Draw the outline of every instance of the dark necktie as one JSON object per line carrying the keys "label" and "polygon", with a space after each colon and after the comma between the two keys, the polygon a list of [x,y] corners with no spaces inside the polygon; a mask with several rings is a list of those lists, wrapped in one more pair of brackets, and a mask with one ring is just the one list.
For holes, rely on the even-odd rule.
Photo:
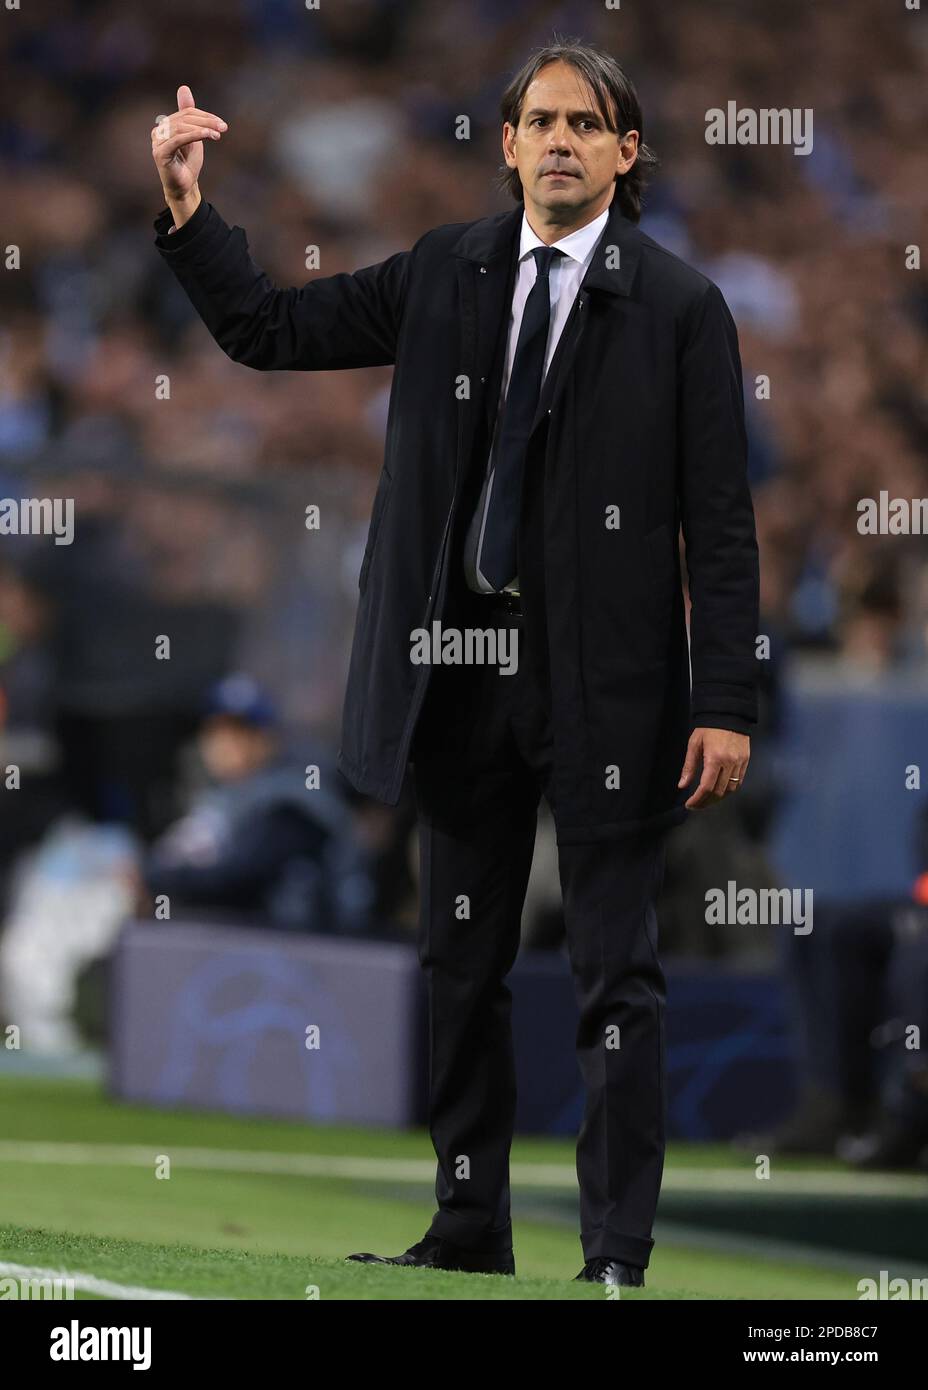
{"label": "dark necktie", "polygon": [[536,279],[526,301],[500,426],[500,434],[479,562],[481,572],[494,589],[500,590],[516,576],[518,564],[517,539],[525,455],[540,394],[550,318],[549,272],[553,258],[564,253],[554,247],[536,247],[531,251],[537,266]]}

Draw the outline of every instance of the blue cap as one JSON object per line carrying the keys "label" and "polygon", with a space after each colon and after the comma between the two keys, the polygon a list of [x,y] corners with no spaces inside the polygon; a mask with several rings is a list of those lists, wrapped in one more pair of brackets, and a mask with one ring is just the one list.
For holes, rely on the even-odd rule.
{"label": "blue cap", "polygon": [[277,711],[271,699],[254,678],[241,672],[225,677],[214,685],[208,693],[205,710],[206,715],[223,715],[239,719],[257,727],[267,727],[275,725],[278,720]]}

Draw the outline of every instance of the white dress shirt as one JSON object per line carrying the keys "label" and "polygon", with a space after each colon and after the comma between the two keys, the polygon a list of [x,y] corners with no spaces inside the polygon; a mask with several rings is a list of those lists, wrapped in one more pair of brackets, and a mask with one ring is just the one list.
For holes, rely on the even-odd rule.
{"label": "white dress shirt", "polygon": [[[524,211],[520,237],[519,260],[512,300],[499,403],[487,470],[478,504],[471,522],[465,546],[465,572],[469,587],[481,593],[493,593],[493,587],[482,574],[479,563],[487,512],[495,470],[494,458],[507,390],[517,346],[525,304],[536,277],[536,264],[531,252],[535,247],[548,245],[532,230]],[[608,219],[607,208],[589,224],[550,244],[564,253],[552,261],[549,277],[551,313],[542,380],[546,375],[578,291]],[[504,588],[518,591],[518,580],[515,576]]]}

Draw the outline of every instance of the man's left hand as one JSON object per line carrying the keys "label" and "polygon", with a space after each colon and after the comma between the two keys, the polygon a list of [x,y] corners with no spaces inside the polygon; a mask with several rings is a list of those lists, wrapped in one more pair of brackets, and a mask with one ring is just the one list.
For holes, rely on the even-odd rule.
{"label": "man's left hand", "polygon": [[746,735],[721,729],[696,727],[690,735],[687,752],[678,787],[686,786],[693,780],[698,764],[702,762],[702,774],[697,789],[684,804],[688,810],[714,804],[742,787],[750,756],[750,738]]}

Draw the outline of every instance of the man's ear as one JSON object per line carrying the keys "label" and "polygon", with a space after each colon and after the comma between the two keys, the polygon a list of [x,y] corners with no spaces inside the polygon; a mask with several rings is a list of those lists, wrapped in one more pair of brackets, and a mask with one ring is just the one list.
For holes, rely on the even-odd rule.
{"label": "man's ear", "polygon": [[623,168],[617,168],[616,173],[623,175],[628,173],[633,168],[638,156],[638,150],[639,136],[637,131],[629,131],[619,138],[619,161],[624,163],[627,156],[623,151],[622,147],[624,143],[628,141],[628,136],[634,134],[634,148],[630,162]]}
{"label": "man's ear", "polygon": [[517,129],[507,122],[503,126],[503,151],[505,162],[509,168],[517,168],[517,161],[514,153],[510,153],[510,145],[514,140]]}

